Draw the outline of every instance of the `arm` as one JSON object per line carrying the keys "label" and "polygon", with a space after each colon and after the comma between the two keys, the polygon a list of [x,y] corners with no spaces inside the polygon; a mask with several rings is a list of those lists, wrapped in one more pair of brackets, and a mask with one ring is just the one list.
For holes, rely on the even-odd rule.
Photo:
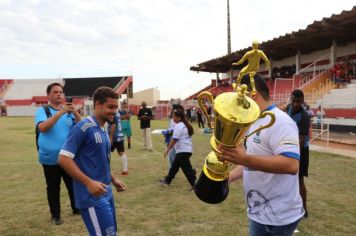
{"label": "arm", "polygon": [[169,150],[172,149],[177,142],[179,140],[173,139],[172,139],[167,147],[167,148],[164,153],[164,159],[168,154]]}
{"label": "arm", "polygon": [[138,120],[141,120],[142,114],[141,110],[140,109],[137,115]]}
{"label": "arm", "polygon": [[40,131],[40,132],[44,133],[46,132],[53,127],[63,114],[67,113],[68,112],[73,112],[76,122],[80,121],[81,120],[81,116],[79,114],[75,109],[74,105],[70,103],[66,103],[68,104],[63,105],[61,109],[54,115],[48,119],[40,123],[39,123],[38,127]]}
{"label": "arm", "polygon": [[234,181],[243,177],[243,166],[239,165],[237,166],[233,169],[230,171],[229,176],[228,182],[230,183]]}
{"label": "arm", "polygon": [[304,145],[306,140],[307,135],[309,135],[310,125],[310,119],[311,119],[307,111],[303,110],[303,114],[299,130],[299,144],[301,149]]}
{"label": "arm", "polygon": [[73,113],[75,117],[75,121],[77,124],[80,120],[81,121],[82,118],[77,110],[75,109],[73,112]]}
{"label": "arm", "polygon": [[75,107],[73,103],[66,103],[65,106],[67,110],[67,112],[71,112],[73,114],[75,118],[75,122],[77,123],[82,119],[79,113],[78,114],[78,110]]}
{"label": "arm", "polygon": [[108,186],[101,182],[97,181],[95,181],[91,179],[81,171],[71,157],[70,157],[60,154],[59,158],[58,163],[69,175],[87,187],[87,188],[90,193],[91,194],[95,196],[99,196],[105,193],[106,193],[106,187]]}
{"label": "arm", "polygon": [[256,155],[247,154],[244,149],[245,148],[241,145],[234,148],[230,148],[221,146],[219,148],[223,154],[218,156],[219,161],[228,161],[237,165],[245,166],[256,170],[265,172],[269,173],[282,174],[290,174],[294,175],[298,173],[299,165],[299,161],[293,158],[280,155],[268,156],[268,157]]}
{"label": "arm", "polygon": [[232,64],[235,65],[239,65],[243,63],[248,57],[249,56],[249,52],[245,53],[244,56],[237,62]]}
{"label": "arm", "polygon": [[116,189],[118,191],[116,192],[121,192],[126,190],[126,186],[125,183],[120,180],[111,174],[112,183]]}
{"label": "arm", "polygon": [[116,124],[114,122],[111,126],[110,131],[110,142],[113,143],[114,139],[113,141],[113,136],[116,128]]}
{"label": "arm", "polygon": [[260,53],[261,58],[265,61],[267,69],[268,68],[270,68],[270,62],[266,56],[263,51],[259,51]]}
{"label": "arm", "polygon": [[147,118],[145,119],[151,120],[152,118],[152,112],[149,108],[149,110],[148,114],[149,112],[148,116],[144,116]]}
{"label": "arm", "polygon": [[60,109],[57,113],[48,119],[40,123],[39,122],[38,128],[40,132],[44,133],[46,132],[53,127],[60,118],[61,116],[67,112],[65,109]]}

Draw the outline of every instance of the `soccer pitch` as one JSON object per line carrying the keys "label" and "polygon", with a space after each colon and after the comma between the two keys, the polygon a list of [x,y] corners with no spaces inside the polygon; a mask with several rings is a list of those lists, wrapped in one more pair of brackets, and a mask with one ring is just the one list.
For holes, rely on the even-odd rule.
{"label": "soccer pitch", "polygon": [[[241,180],[231,185],[228,198],[222,203],[218,205],[209,205],[200,201],[190,189],[188,182],[181,170],[168,188],[161,186],[157,180],[167,174],[168,164],[162,153],[165,147],[163,135],[152,135],[155,152],[149,152],[142,149],[142,140],[138,122],[135,117],[131,117],[133,133],[132,149],[126,151],[128,158],[130,175],[121,177],[121,164],[117,153],[112,153],[111,172],[126,182],[127,190],[122,193],[114,193],[119,231],[119,235],[247,235],[248,223],[245,204],[242,195],[242,185]],[[19,235],[88,235],[81,217],[72,215],[65,186],[62,183],[61,200],[61,208],[64,225],[56,226],[51,224],[46,195],[45,182],[42,167],[37,161],[33,117],[0,117],[0,236]],[[302,220],[298,227],[299,235],[356,235],[356,159],[348,158],[336,155],[311,152],[310,159],[309,178],[305,179],[308,192],[308,204],[309,218]],[[203,135],[194,122],[195,133],[193,137],[194,154],[191,158],[192,165],[200,173],[204,158],[211,150],[209,144],[210,135]],[[165,129],[168,125],[168,120],[153,120],[151,129]]]}

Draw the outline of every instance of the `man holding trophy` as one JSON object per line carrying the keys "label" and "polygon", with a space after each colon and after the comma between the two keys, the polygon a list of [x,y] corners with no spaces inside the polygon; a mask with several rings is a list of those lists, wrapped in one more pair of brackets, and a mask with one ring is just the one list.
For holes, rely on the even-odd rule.
{"label": "man holding trophy", "polygon": [[[298,128],[290,117],[274,105],[270,100],[268,87],[264,79],[257,73],[254,78],[257,93],[251,97],[258,105],[262,111],[270,109],[275,115],[276,122],[271,127],[258,132],[246,140],[246,151],[243,145],[239,145],[233,148],[222,145],[218,147],[222,154],[217,156],[220,161],[228,161],[237,165],[229,174],[229,182],[232,182],[243,177],[244,194],[248,208],[249,227],[250,235],[279,235],[292,235],[299,221],[304,215],[302,200],[299,194],[298,171],[300,155],[299,151]],[[261,118],[251,125],[250,131],[266,123],[265,118]],[[248,84],[250,89],[249,77],[245,76],[242,80],[242,84]]]}
{"label": "man holding trophy", "polygon": [[[245,76],[241,76],[233,87],[235,91],[220,94],[214,100],[210,92],[202,92],[198,97],[198,102],[205,115],[207,114],[202,102],[204,96],[214,104],[215,114],[213,132],[210,142],[212,150],[207,156],[201,173],[194,186],[194,192],[199,199],[207,203],[216,204],[225,200],[229,191],[229,183],[243,177],[244,194],[248,208],[249,228],[250,235],[254,236],[265,235],[292,235],[299,221],[304,215],[302,200],[299,194],[298,172],[300,156],[298,134],[298,129],[294,121],[285,113],[276,107],[272,102],[269,95],[269,89],[264,79],[252,69],[259,66],[260,57],[249,58],[249,64],[253,65]],[[270,66],[268,60],[265,56],[266,65]],[[231,170],[231,164],[237,165]]]}

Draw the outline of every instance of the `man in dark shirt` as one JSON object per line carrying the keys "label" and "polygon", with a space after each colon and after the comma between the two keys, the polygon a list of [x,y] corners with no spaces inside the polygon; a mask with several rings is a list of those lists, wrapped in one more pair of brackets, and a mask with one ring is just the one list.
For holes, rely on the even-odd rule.
{"label": "man in dark shirt", "polygon": [[204,130],[205,127],[204,126],[203,115],[201,110],[200,107],[197,111],[197,115],[198,123],[199,128],[201,128],[201,126]]}
{"label": "man in dark shirt", "polygon": [[306,201],[307,197],[307,192],[306,187],[304,181],[304,176],[308,178],[309,156],[309,140],[310,118],[309,113],[304,109],[302,105],[304,102],[304,96],[303,91],[297,89],[292,92],[291,96],[290,103],[287,107],[287,112],[290,117],[295,121],[298,127],[299,133],[300,155],[299,178],[299,182],[300,194],[302,198],[305,211],[304,217],[308,217],[308,214]]}
{"label": "man in dark shirt", "polygon": [[143,138],[144,144],[144,149],[146,150],[153,151],[151,136],[150,125],[150,121],[152,118],[152,111],[148,108],[146,107],[146,103],[144,102],[143,101],[141,105],[142,107],[138,113],[138,118],[140,121],[140,127],[142,131]]}

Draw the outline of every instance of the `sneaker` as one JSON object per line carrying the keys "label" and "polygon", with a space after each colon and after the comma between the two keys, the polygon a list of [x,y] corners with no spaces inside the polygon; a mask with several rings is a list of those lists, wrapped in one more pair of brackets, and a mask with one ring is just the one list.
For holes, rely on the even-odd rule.
{"label": "sneaker", "polygon": [[52,223],[55,225],[60,225],[64,223],[62,219],[60,218],[53,217],[52,219]]}
{"label": "sneaker", "polygon": [[129,172],[128,171],[124,171],[120,174],[124,176],[130,175],[129,174]]}
{"label": "sneaker", "polygon": [[164,179],[160,179],[159,181],[164,187],[168,187],[169,185],[169,183]]}

